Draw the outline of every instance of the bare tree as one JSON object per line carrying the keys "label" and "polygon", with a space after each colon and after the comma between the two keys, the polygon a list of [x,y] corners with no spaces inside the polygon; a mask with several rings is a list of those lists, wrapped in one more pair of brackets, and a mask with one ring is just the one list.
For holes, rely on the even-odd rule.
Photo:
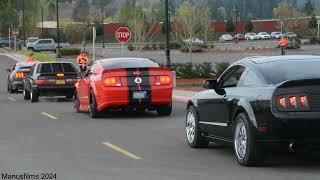
{"label": "bare tree", "polygon": [[292,30],[299,20],[298,16],[299,17],[301,17],[301,13],[294,7],[290,4],[286,2],[283,2],[279,4],[278,7],[274,8],[273,11],[274,16],[279,19],[279,26],[283,31],[287,32]]}

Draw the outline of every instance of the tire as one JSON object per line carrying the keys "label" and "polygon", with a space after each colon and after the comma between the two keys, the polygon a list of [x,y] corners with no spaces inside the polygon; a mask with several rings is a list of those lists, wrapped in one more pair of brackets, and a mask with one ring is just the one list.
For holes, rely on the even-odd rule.
{"label": "tire", "polygon": [[157,110],[157,113],[161,116],[167,116],[171,115],[172,109],[172,104],[167,104],[169,105],[162,105],[158,106],[156,110]]}
{"label": "tire", "polygon": [[24,89],[23,92],[24,100],[30,100],[31,96],[30,98],[30,92],[28,90]]}
{"label": "tire", "polygon": [[12,88],[9,81],[7,81],[7,91],[8,93],[12,93]]}
{"label": "tire", "polygon": [[67,94],[66,99],[71,99],[75,96],[71,95],[68,95]]}
{"label": "tire", "polygon": [[76,111],[76,113],[80,113],[81,112],[80,109],[80,102],[78,97],[77,94],[75,94],[74,99],[74,107]]}
{"label": "tire", "polygon": [[235,155],[239,164],[243,166],[254,166],[262,164],[264,160],[265,156],[265,154],[263,150],[256,144],[255,131],[253,126],[250,122],[248,116],[244,113],[240,113],[236,118],[235,122],[234,131],[234,149]]}
{"label": "tire", "polygon": [[93,91],[91,90],[90,94],[89,109],[89,113],[92,119],[93,118],[99,118],[103,115],[97,110],[97,105],[95,96]]}
{"label": "tire", "polygon": [[7,46],[5,44],[1,44],[0,47],[3,48]]}
{"label": "tire", "polygon": [[38,102],[39,100],[39,95],[37,91],[32,89],[31,90],[30,96],[31,102]]}
{"label": "tire", "polygon": [[199,117],[194,106],[190,106],[187,111],[186,120],[185,127],[186,125],[186,136],[188,145],[192,148],[204,148],[208,147],[209,141],[209,140],[204,137],[203,136],[201,131],[199,127]]}

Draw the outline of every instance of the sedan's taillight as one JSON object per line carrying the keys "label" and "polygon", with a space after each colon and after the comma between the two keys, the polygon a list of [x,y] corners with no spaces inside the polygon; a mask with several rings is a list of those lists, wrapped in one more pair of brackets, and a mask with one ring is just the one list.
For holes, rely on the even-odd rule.
{"label": "sedan's taillight", "polygon": [[108,77],[104,79],[104,85],[108,87],[121,87],[122,85],[120,77]]}
{"label": "sedan's taillight", "polygon": [[16,72],[15,77],[15,78],[19,79],[23,79],[24,77],[24,73],[22,72]]}
{"label": "sedan's taillight", "polygon": [[171,83],[171,78],[168,76],[156,76],[155,86],[156,85],[167,85]]}
{"label": "sedan's taillight", "polygon": [[278,110],[281,111],[294,111],[298,112],[299,111],[306,111],[310,110],[310,108],[307,95],[300,94],[296,94],[294,95],[284,95],[280,96],[277,98],[277,102]]}

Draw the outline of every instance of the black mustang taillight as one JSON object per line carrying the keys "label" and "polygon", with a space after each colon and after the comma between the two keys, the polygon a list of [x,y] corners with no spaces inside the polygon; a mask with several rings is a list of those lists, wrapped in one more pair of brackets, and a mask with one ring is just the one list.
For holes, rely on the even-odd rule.
{"label": "black mustang taillight", "polygon": [[308,98],[309,97],[305,94],[294,94],[292,95],[284,95],[280,96],[277,98],[277,102],[278,110],[281,111],[290,111],[294,112],[303,111],[309,111],[310,109]]}

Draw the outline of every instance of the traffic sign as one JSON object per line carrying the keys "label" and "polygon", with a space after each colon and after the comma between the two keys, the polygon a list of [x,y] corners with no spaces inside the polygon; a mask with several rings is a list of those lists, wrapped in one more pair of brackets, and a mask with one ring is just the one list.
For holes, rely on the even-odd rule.
{"label": "traffic sign", "polygon": [[116,38],[119,43],[125,43],[129,41],[131,37],[131,31],[126,27],[121,27],[117,29],[116,32]]}
{"label": "traffic sign", "polygon": [[18,28],[14,28],[11,30],[11,34],[14,36],[18,36],[19,34],[19,29]]}

